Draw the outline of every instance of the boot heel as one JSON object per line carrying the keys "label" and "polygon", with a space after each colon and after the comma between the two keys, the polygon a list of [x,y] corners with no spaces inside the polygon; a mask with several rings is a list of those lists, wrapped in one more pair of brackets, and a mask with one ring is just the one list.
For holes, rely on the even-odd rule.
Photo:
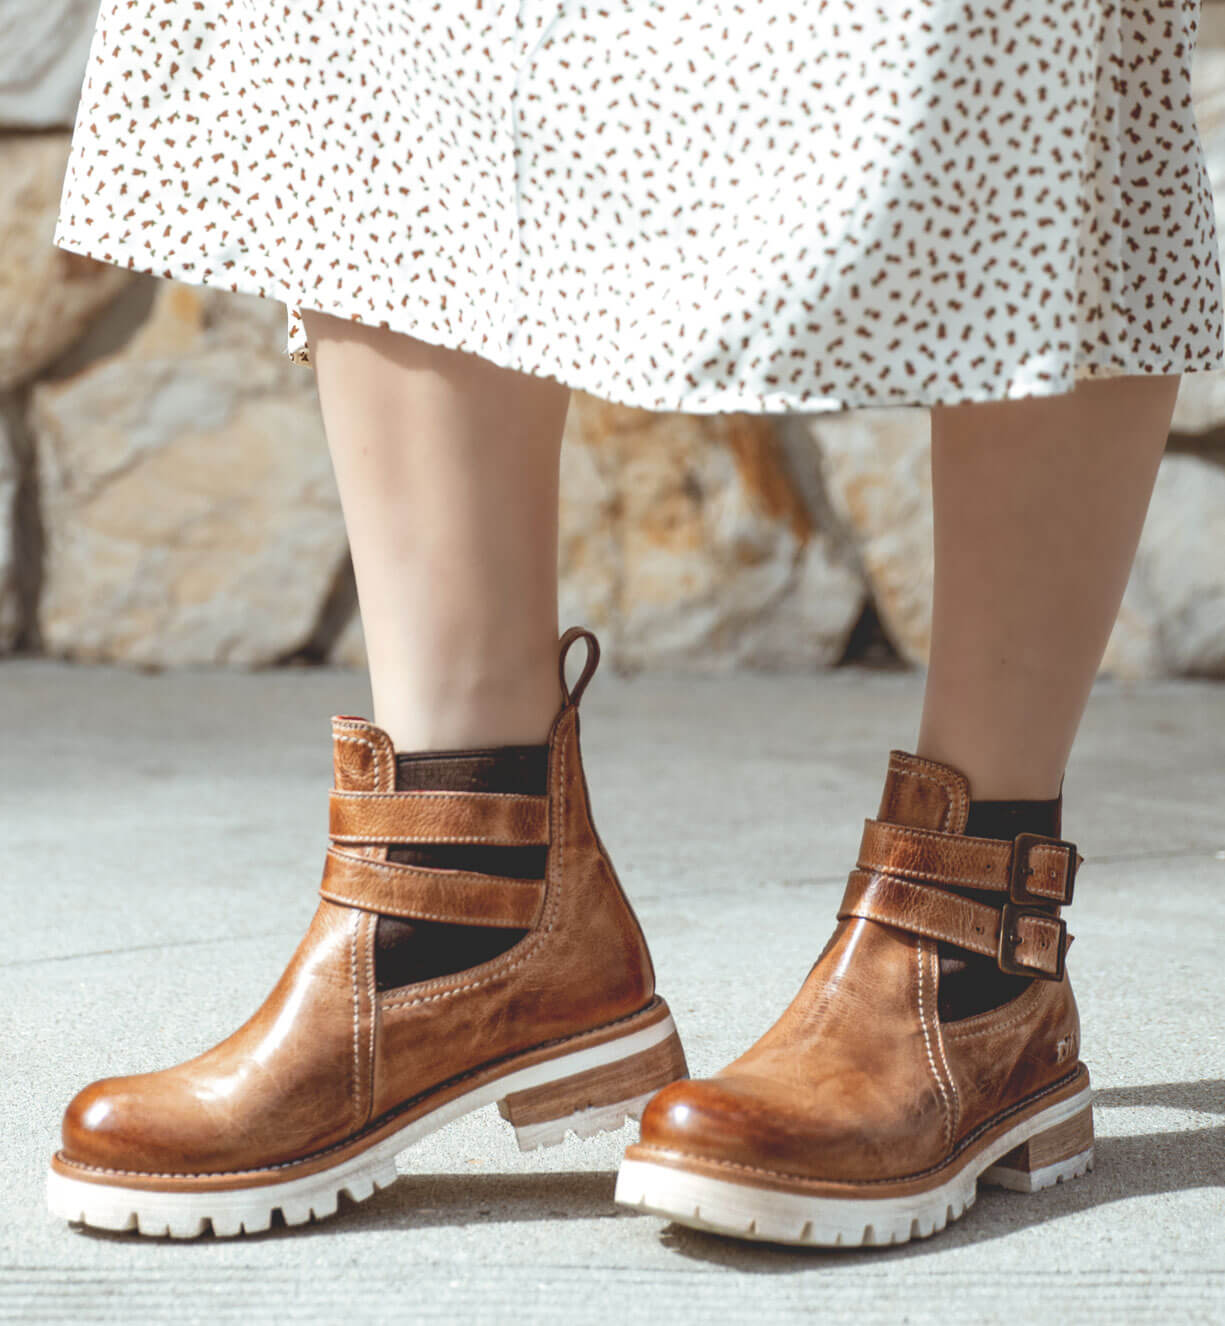
{"label": "boot heel", "polygon": [[526,1151],[561,1143],[569,1130],[582,1139],[620,1128],[629,1118],[637,1119],[649,1098],[671,1082],[688,1076],[686,1060],[676,1031],[656,1045],[621,1059],[536,1087],[510,1094],[498,1103],[501,1116],[513,1125],[520,1150]]}
{"label": "boot heel", "polygon": [[1014,1191],[1032,1193],[1081,1176],[1092,1170],[1094,1162],[1094,1137],[1091,1106],[1049,1129],[1036,1135],[1003,1157],[981,1175],[982,1181]]}

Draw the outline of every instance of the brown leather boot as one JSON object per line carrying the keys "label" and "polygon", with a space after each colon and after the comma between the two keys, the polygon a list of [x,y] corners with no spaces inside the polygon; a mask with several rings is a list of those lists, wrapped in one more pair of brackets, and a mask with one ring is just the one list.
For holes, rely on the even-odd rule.
{"label": "brown leather boot", "polygon": [[[395,1155],[441,1124],[496,1101],[525,1149],[621,1126],[659,1088],[686,1073],[684,1057],[668,1008],[658,996],[645,940],[591,819],[579,745],[578,702],[599,660],[592,633],[573,628],[560,642],[564,702],[549,735],[547,795],[396,791],[395,753],[386,732],[358,718],[333,719],[335,779],[330,811],[330,842],[315,918],[280,981],[253,1017],[219,1045],[174,1068],[95,1082],[72,1100],[63,1122],[63,1146],[50,1163],[49,1202],[56,1215],[97,1227],[190,1237],[209,1228],[222,1236],[267,1229],[276,1209],[290,1225],[335,1213],[340,1191],[359,1201],[396,1179]],[[468,969],[385,991],[376,988],[376,930],[386,917],[508,929],[513,939],[505,951]],[[389,844],[460,844],[502,847],[536,844],[546,856],[542,880],[400,864],[388,855]],[[580,635],[588,642],[587,666],[572,693],[565,685],[565,653]]]}
{"label": "brown leather boot", "polygon": [[[974,1203],[977,1179],[1028,1192],[1081,1175],[1093,1166],[1090,1076],[1080,1061],[1078,1012],[1064,968],[1068,937],[1059,909],[1071,901],[1079,855],[1071,843],[1024,833],[1011,842],[964,835],[971,790],[966,777],[951,767],[893,751],[878,820],[868,820],[832,938],[788,1009],[748,1051],[712,1078],[668,1086],[645,1109],[640,1142],[628,1149],[617,1183],[617,1201],[697,1227],[753,1239],[830,1246],[899,1243],[940,1230]],[[1028,978],[1002,1005],[949,1021],[940,1021],[941,943],[965,954],[991,955],[1004,971]]]}

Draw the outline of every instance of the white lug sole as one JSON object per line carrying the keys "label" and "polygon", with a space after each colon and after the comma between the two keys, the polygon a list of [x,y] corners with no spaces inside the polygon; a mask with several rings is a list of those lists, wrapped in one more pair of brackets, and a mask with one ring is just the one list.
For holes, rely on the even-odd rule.
{"label": "white lug sole", "polygon": [[[621,1127],[628,1119],[640,1117],[644,1104],[666,1081],[643,1090],[642,1056],[657,1064],[661,1048],[678,1039],[671,1015],[622,1037],[506,1073],[444,1103],[361,1152],[330,1167],[293,1180],[223,1190],[165,1191],[78,1179],[52,1168],[48,1175],[47,1200],[52,1213],[71,1222],[111,1231],[132,1231],[143,1235],[191,1238],[210,1231],[221,1237],[268,1231],[277,1210],[289,1226],[335,1214],[341,1192],[357,1203],[396,1181],[396,1156],[445,1124],[495,1102],[514,1127],[522,1151],[558,1144],[572,1131],[581,1139]],[[621,1100],[599,1100],[620,1082],[632,1082],[636,1089]],[[549,1119],[549,1099],[565,1103],[566,1113]],[[594,1095],[594,1101],[576,1109],[571,1106]]]}
{"label": "white lug sole", "polygon": [[624,1160],[619,1172],[614,1200],[627,1207],[665,1217],[691,1227],[751,1240],[807,1246],[852,1247],[899,1244],[934,1234],[962,1215],[975,1202],[978,1180],[1017,1191],[1034,1192],[1083,1175],[1093,1168],[1093,1144],[1029,1171],[1003,1161],[1030,1142],[1076,1121],[1091,1109],[1092,1090],[1088,1088],[1020,1122],[974,1155],[960,1170],[938,1186],[920,1193],[888,1198],[832,1198],[778,1190],[715,1178],[643,1160]]}

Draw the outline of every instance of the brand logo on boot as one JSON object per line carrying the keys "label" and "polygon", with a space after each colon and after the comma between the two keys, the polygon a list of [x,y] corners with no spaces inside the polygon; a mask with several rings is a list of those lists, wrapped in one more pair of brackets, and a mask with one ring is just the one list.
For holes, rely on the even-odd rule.
{"label": "brand logo on boot", "polygon": [[1075,1033],[1059,1040],[1056,1047],[1056,1062],[1060,1064],[1076,1058],[1078,1053],[1078,1037]]}

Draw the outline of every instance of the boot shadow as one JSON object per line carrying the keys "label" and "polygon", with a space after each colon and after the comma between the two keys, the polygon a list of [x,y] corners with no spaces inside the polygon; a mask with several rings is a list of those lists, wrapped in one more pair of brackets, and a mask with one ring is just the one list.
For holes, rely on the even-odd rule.
{"label": "boot shadow", "polygon": [[130,1231],[112,1232],[85,1226],[72,1226],[78,1236],[103,1242],[165,1244],[184,1248],[215,1245],[218,1241],[243,1245],[281,1239],[292,1240],[358,1234],[374,1230],[412,1232],[426,1229],[573,1219],[607,1219],[632,1218],[632,1214],[613,1204],[615,1174],[609,1171],[534,1172],[530,1173],[402,1173],[396,1182],[359,1204],[342,1194],[335,1215],[289,1227],[277,1212],[269,1230],[218,1240],[209,1232],[189,1239],[142,1236]]}
{"label": "boot shadow", "polygon": [[[859,1249],[801,1248],[775,1244],[756,1244],[671,1223],[659,1233],[660,1242],[681,1256],[746,1272],[786,1274],[810,1269],[815,1263],[836,1261],[838,1265],[867,1264],[921,1257],[989,1241],[1120,1200],[1225,1185],[1225,1125],[1095,1139],[1095,1169],[1083,1177],[1034,1194],[1020,1194],[980,1185],[977,1201],[960,1220],[934,1236],[894,1247]],[[1160,1107],[1225,1119],[1225,1080],[1204,1080],[1095,1090],[1094,1110]]]}
{"label": "boot shadow", "polygon": [[[375,1229],[411,1232],[424,1229],[562,1220],[614,1219],[625,1213],[612,1202],[616,1176],[608,1171],[552,1171],[528,1173],[436,1174],[402,1174],[396,1183],[362,1204],[347,1203],[344,1198],[337,1218],[309,1225],[310,1233],[327,1234],[330,1225],[343,1223],[345,1234]],[[292,1235],[309,1227],[300,1227],[283,1231]]]}

